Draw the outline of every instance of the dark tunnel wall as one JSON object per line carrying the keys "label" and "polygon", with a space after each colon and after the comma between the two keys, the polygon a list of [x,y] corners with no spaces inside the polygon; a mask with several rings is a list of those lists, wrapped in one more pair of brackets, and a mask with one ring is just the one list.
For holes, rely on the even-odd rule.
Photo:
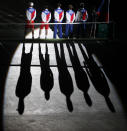
{"label": "dark tunnel wall", "polygon": [[[116,43],[119,45],[123,43],[125,44],[126,42],[126,28],[125,18],[123,14],[125,13],[124,3],[120,3],[119,1],[111,1],[110,10],[110,19],[111,21],[115,21],[116,23],[117,39],[119,39],[125,42]],[[1,0],[0,9],[1,11],[4,8],[6,8],[15,12],[17,12],[23,15],[24,15],[25,9],[27,6],[27,2],[31,1],[30,0],[19,0],[21,1],[13,0]],[[47,0],[32,0],[34,3],[35,1],[35,8],[37,8],[38,12],[40,12],[45,4],[50,3],[49,8],[50,8],[52,12],[56,6],[58,0],[54,1],[54,0],[45,1]],[[71,3],[74,5],[75,11],[78,9],[78,6],[80,2],[82,2],[81,0],[77,0],[73,1],[69,0],[67,0],[61,1],[62,5],[63,5],[62,8],[66,10],[67,8],[67,6],[63,6]],[[89,0],[85,1],[82,1],[86,3],[86,8],[87,8],[89,12],[93,6],[94,5],[98,6],[101,0]],[[122,65],[120,65],[119,60],[117,64],[117,57],[118,56],[120,58],[122,57],[120,56],[118,51],[117,53],[116,51],[117,56],[114,57],[116,58],[116,59],[113,65],[111,63],[107,66],[109,70],[113,71],[115,77],[115,75],[117,67],[115,68],[112,66],[116,64],[121,66],[121,69],[123,68]],[[4,82],[3,77],[5,80],[6,74],[5,72],[0,78],[0,79],[2,82],[0,85],[3,86],[4,84]],[[124,78],[119,79],[119,77],[116,79],[120,80],[115,82],[117,82],[121,84]],[[120,74],[124,74],[125,70],[120,70],[119,73]],[[3,69],[1,66],[0,73],[1,75],[2,73],[1,72],[4,70],[7,70],[7,66],[6,69]],[[122,52],[125,53],[125,51],[123,52],[123,48],[125,50],[125,48],[121,46],[120,45],[121,49],[121,53]],[[1,56],[4,55],[0,49]],[[111,60],[115,58],[110,56],[109,56]],[[105,64],[109,62],[109,60],[103,62],[105,63]],[[125,93],[120,93],[124,96],[126,96]],[[105,49],[105,51],[107,54],[105,55],[107,58],[108,51],[107,53]],[[3,96],[0,93],[1,98],[1,100]],[[112,52],[110,49],[110,54],[112,54]],[[2,113],[0,110],[0,115],[2,115]],[[123,85],[125,84],[123,83],[122,83]],[[120,89],[119,89],[120,91],[122,90]],[[3,91],[4,90],[0,91],[3,92]],[[3,104],[1,103],[0,103],[1,105]],[[124,85],[123,88],[124,90]],[[119,49],[118,47],[117,49]],[[125,99],[124,97],[123,99]]]}

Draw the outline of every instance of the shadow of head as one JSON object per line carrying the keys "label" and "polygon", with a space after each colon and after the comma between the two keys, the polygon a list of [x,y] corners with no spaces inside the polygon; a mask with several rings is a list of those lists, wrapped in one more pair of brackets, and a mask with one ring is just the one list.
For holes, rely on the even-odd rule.
{"label": "shadow of head", "polygon": [[17,110],[20,115],[22,115],[24,112],[24,99],[19,99],[18,107]]}

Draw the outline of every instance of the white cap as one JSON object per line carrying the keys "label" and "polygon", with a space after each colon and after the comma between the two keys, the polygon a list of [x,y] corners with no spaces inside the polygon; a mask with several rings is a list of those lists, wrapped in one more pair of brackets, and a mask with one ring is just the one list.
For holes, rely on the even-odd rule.
{"label": "white cap", "polygon": [[29,6],[32,7],[34,6],[34,3],[33,2],[29,2]]}

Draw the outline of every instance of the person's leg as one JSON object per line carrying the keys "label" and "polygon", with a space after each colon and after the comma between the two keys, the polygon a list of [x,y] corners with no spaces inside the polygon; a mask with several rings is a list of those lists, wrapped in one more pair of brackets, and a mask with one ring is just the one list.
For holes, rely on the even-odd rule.
{"label": "person's leg", "polygon": [[83,24],[84,30],[85,32],[86,27],[85,23]]}
{"label": "person's leg", "polygon": [[90,33],[89,37],[92,37],[94,26],[92,23]]}
{"label": "person's leg", "polygon": [[79,38],[81,34],[81,26],[83,25],[79,24],[77,26],[77,31],[76,35],[77,33],[77,38]]}
{"label": "person's leg", "polygon": [[81,32],[81,37],[84,38],[85,36],[85,31],[86,27],[85,22],[82,23]]}
{"label": "person's leg", "polygon": [[32,28],[32,39],[34,39],[34,21],[32,21],[31,30]]}
{"label": "person's leg", "polygon": [[29,21],[26,21],[25,25],[24,38],[25,40],[29,27],[30,29]]}
{"label": "person's leg", "polygon": [[62,24],[59,24],[59,37],[62,38]]}
{"label": "person's leg", "polygon": [[70,38],[74,37],[73,36],[73,24],[70,24],[70,29],[69,27],[70,33]]}
{"label": "person's leg", "polygon": [[42,33],[42,30],[40,26],[39,33],[39,38],[38,36],[39,40]]}
{"label": "person's leg", "polygon": [[45,26],[45,39],[47,39],[49,26],[47,23]]}
{"label": "person's leg", "polygon": [[66,24],[65,35],[66,39],[68,37],[69,31],[69,24]]}
{"label": "person's leg", "polygon": [[48,31],[48,29],[45,29],[45,39],[47,39]]}
{"label": "person's leg", "polygon": [[25,26],[24,37],[25,40],[27,33],[27,27]]}
{"label": "person's leg", "polygon": [[95,39],[96,35],[96,22],[94,25],[94,32],[93,36]]}
{"label": "person's leg", "polygon": [[[57,24],[55,24],[54,27],[54,37],[56,40],[57,30]],[[55,23],[57,23],[56,21]]]}
{"label": "person's leg", "polygon": [[34,39],[34,28],[32,28],[32,39]]}

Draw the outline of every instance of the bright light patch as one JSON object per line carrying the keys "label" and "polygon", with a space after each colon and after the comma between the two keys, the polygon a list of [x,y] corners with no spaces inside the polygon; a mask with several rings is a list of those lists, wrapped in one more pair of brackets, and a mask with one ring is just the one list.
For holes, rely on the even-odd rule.
{"label": "bright light patch", "polygon": [[[53,39],[53,35],[54,33],[51,29],[50,27],[48,30],[47,40],[48,39]],[[37,39],[38,39],[39,35],[39,32],[40,28],[38,28],[34,30],[34,38]],[[41,34],[40,39],[45,39],[45,29],[42,29],[42,33]],[[30,32],[27,36],[26,34],[26,39],[32,38],[32,32]],[[57,34],[56,38],[58,39],[59,38]]]}

